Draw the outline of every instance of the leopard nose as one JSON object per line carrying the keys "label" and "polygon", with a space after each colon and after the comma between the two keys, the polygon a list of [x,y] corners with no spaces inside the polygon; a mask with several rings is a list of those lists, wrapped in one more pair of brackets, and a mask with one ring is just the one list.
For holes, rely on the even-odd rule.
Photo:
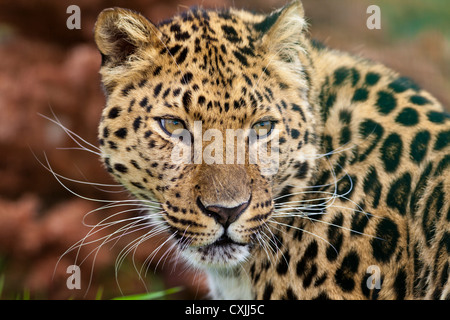
{"label": "leopard nose", "polygon": [[250,199],[247,201],[242,203],[237,206],[231,208],[218,205],[209,205],[205,207],[198,197],[197,203],[203,213],[214,218],[217,222],[226,228],[232,223],[236,221],[242,213],[246,210],[250,203]]}

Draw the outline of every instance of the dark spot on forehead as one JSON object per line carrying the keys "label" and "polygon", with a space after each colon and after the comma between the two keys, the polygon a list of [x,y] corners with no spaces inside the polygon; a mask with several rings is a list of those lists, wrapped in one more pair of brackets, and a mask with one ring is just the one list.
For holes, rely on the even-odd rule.
{"label": "dark spot on forehead", "polygon": [[186,85],[190,83],[193,77],[193,74],[190,72],[188,72],[184,74],[181,80],[181,83],[184,85]]}
{"label": "dark spot on forehead", "polygon": [[129,84],[122,89],[122,95],[124,96],[128,96],[129,92],[134,89],[135,89],[134,85],[135,84],[131,83]]}
{"label": "dark spot on forehead", "polygon": [[189,112],[191,103],[192,95],[191,91],[189,90],[187,90],[183,95],[182,99],[182,103],[184,108],[187,113]]}
{"label": "dark spot on forehead", "polygon": [[[159,75],[162,69],[162,67],[161,66],[157,66],[153,72],[153,76],[155,76]],[[146,81],[147,80],[143,81],[140,84],[141,88],[144,84],[145,86]]]}
{"label": "dark spot on forehead", "polygon": [[247,58],[242,54],[238,51],[234,50],[236,51],[233,51],[234,56],[236,57],[243,66],[247,66],[249,65],[248,62]]}
{"label": "dark spot on forehead", "polygon": [[182,64],[185,60],[187,56],[188,52],[189,51],[187,47],[185,47],[180,53],[176,59],[176,63],[178,64]]}
{"label": "dark spot on forehead", "polygon": [[161,92],[162,86],[164,84],[160,83],[154,88],[154,92],[153,95],[155,99],[159,94]]}
{"label": "dark spot on forehead", "polygon": [[181,48],[182,46],[178,44],[175,45],[169,49],[169,51],[170,55],[174,56]]}
{"label": "dark spot on forehead", "polygon": [[222,28],[223,31],[226,39],[231,42],[234,43],[240,42],[241,40],[241,39],[238,34],[234,28],[234,27],[227,25],[223,25]]}

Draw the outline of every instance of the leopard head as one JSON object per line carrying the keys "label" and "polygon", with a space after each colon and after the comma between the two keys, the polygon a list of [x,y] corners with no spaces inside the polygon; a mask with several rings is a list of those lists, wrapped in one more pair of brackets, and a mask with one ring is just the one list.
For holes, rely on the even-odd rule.
{"label": "leopard head", "polygon": [[[108,171],[136,197],[145,201],[157,201],[162,211],[152,217],[167,225],[183,256],[194,265],[210,268],[233,267],[246,260],[254,247],[270,242],[271,233],[267,224],[274,211],[274,202],[289,185],[305,186],[312,174],[316,152],[314,141],[316,130],[313,104],[310,100],[311,67],[305,42],[305,23],[301,2],[295,2],[268,15],[256,15],[237,10],[219,11],[191,10],[157,26],[139,14],[125,9],[117,8],[104,10],[99,16],[95,28],[95,39],[102,58],[101,74],[107,102],[100,121],[99,136],[103,159]],[[260,152],[255,150],[267,150],[267,157]]]}

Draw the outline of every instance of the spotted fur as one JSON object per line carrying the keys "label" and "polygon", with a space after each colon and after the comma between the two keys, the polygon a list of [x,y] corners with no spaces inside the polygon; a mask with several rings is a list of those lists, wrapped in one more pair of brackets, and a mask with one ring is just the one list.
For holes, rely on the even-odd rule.
{"label": "spotted fur", "polygon": [[[302,5],[296,1],[266,16],[237,10],[213,11],[192,9],[156,26],[139,14],[125,9],[107,9],[100,14],[95,29],[95,39],[102,56],[101,74],[107,101],[100,124],[99,135],[103,159],[108,171],[136,197],[146,201],[158,201],[163,211],[157,218],[168,226],[181,254],[191,265],[205,270],[209,276],[213,298],[298,299],[449,299],[450,207],[450,120],[437,100],[410,80],[377,63],[332,50],[308,38]],[[225,134],[226,129],[247,129],[260,120],[269,117],[279,131],[279,167],[275,176],[261,174],[260,164],[240,164],[172,163],[170,156],[175,143],[160,126],[157,119],[166,117],[180,119],[192,133],[193,121],[202,121],[203,131],[214,127]],[[247,206],[234,221],[224,224],[210,208],[232,209],[243,203]],[[379,270],[379,285],[370,285],[373,265]],[[265,142],[272,143],[270,135]]]}

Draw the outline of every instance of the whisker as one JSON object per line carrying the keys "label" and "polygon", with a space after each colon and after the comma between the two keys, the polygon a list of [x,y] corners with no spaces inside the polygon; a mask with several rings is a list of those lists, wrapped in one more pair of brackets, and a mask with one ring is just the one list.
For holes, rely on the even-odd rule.
{"label": "whisker", "polygon": [[[40,113],[38,113],[38,115],[55,124],[61,128],[81,149],[82,150],[90,152],[98,156],[101,156],[101,151],[98,147],[82,138],[82,137],[64,126],[58,118],[54,112],[52,108],[50,108],[52,114],[55,119],[50,118]],[[94,149],[95,150],[92,150],[83,145],[82,143],[83,143]]]}
{"label": "whisker", "polygon": [[[148,211],[152,212],[153,209],[159,209],[160,211],[160,206],[143,205],[142,203],[132,203],[136,200],[119,200],[121,201],[116,201],[103,206],[92,210],[85,214],[82,221],[83,225],[90,227],[94,226],[89,224],[85,221],[89,218],[89,216],[102,210],[112,209],[125,206],[126,207],[131,207],[136,206],[139,208],[133,208],[134,211],[142,212],[148,218],[151,214],[148,213]],[[125,212],[130,212],[128,211],[121,211],[112,215],[108,214],[108,217],[103,220],[105,221],[116,216]]]}
{"label": "whisker", "polygon": [[382,239],[373,235],[368,234],[339,225],[334,224],[329,222],[318,219],[311,218],[310,215],[306,216],[303,214],[291,214],[293,215],[289,215],[289,217],[294,217],[307,218],[312,221],[322,223],[331,226],[339,228],[345,230],[350,231],[350,232],[366,236],[377,239],[382,240],[384,239]]}
{"label": "whisker", "polygon": [[[94,243],[101,242],[101,244],[97,247],[99,248],[107,243],[123,236],[123,234],[115,238],[116,235],[126,229],[130,230],[129,229],[138,223],[147,220],[142,217],[139,219],[133,218],[123,219],[115,223],[112,223],[106,226],[104,226],[98,229],[95,227],[91,229],[88,233],[83,239],[79,241],[69,249],[69,252],[77,248],[78,250],[75,259],[75,263],[77,262],[80,252],[81,248]],[[88,239],[101,231],[106,230],[110,227],[122,224],[128,221],[133,221],[125,225],[112,232],[107,235],[97,239],[92,240],[88,240]],[[81,262],[80,265],[87,259],[92,252],[86,256]]]}
{"label": "whisker", "polygon": [[356,143],[352,143],[351,145],[346,147],[347,144],[351,144],[348,141],[346,144],[342,145],[335,149],[326,153],[320,154],[315,154],[315,155],[308,157],[310,156],[306,155],[305,159],[309,159],[316,160],[326,157],[329,157],[333,155],[338,154],[351,150],[357,146],[357,144]]}
{"label": "whisker", "polygon": [[299,230],[306,233],[318,238],[319,239],[325,242],[332,247],[334,251],[338,254],[338,252],[336,248],[328,241],[324,238],[306,230],[301,228],[297,227],[284,223],[277,221],[272,220],[268,220],[269,223],[271,223],[283,226],[294,229]]}
{"label": "whisker", "polygon": [[92,198],[83,196],[77,193],[66,186],[60,179],[57,175],[52,168],[50,164],[47,156],[45,152],[44,151],[44,156],[49,170],[61,186],[75,196],[82,199],[94,202],[114,202],[117,200],[105,200]]}
{"label": "whisker", "polygon": [[[170,241],[176,236],[177,232],[176,230],[174,233],[173,233],[162,243],[145,259],[144,264],[148,264],[149,267],[151,265],[153,260],[156,256],[157,254],[166,243]],[[148,269],[147,267],[145,275],[146,273],[147,275]],[[156,268],[155,266],[155,270],[156,272]]]}
{"label": "whisker", "polygon": [[[161,266],[162,269],[164,269],[164,266],[168,257],[169,257],[172,250],[176,247],[177,243],[178,242],[174,241],[169,248],[165,250],[165,251],[156,264],[154,268],[154,271],[155,273],[158,267],[161,262],[162,259],[163,261],[163,262]],[[150,264],[146,272],[147,273],[150,266]]]}
{"label": "whisker", "polygon": [[[123,188],[123,186],[119,184],[108,184],[93,182],[85,181],[69,178],[57,173],[54,171],[52,169],[49,165],[47,166],[44,164],[30,148],[30,150],[33,155],[40,165],[55,176],[67,181],[74,182],[80,184],[97,186],[104,187],[112,187]],[[49,163],[48,159],[45,152],[44,151],[44,156],[47,162],[48,163]]]}
{"label": "whisker", "polygon": [[[258,231],[254,236],[257,241],[262,249],[263,249],[266,255],[268,261],[272,261],[270,257],[269,252],[267,249],[267,247],[271,248],[270,247],[263,237],[264,236],[266,236],[266,238],[270,239],[262,230],[258,230]],[[265,228],[269,228],[268,227],[264,221],[264,224],[263,224]],[[270,233],[270,230],[269,231]]]}
{"label": "whisker", "polygon": [[164,233],[168,231],[168,226],[160,223],[157,227],[153,228],[148,232],[141,236],[131,241],[121,250],[116,259],[115,266],[116,283],[120,287],[119,279],[118,275],[121,267],[126,258],[130,252],[133,252],[132,259],[133,266],[136,272],[139,276],[139,279],[145,284],[145,282],[136,264],[135,254],[139,245],[151,238]]}
{"label": "whisker", "polygon": [[[270,236],[263,232],[261,234],[267,238],[267,242],[262,238],[261,238],[264,242],[267,249],[263,249],[266,251],[266,255],[268,256],[268,261],[272,262],[273,261],[278,261],[277,251],[276,249],[280,250],[279,249],[278,244],[273,240],[276,239],[276,238],[272,231],[271,231],[269,227],[265,222],[264,226],[271,235],[272,236]],[[271,260],[270,255],[272,255],[272,259]],[[269,244],[272,243],[272,245]]]}
{"label": "whisker", "polygon": [[[86,256],[80,264],[81,265],[90,255],[94,253],[93,262],[91,268],[90,278],[88,287],[86,291],[86,293],[87,293],[90,287],[94,273],[95,261],[100,250],[107,242],[114,240],[113,236],[117,233],[123,228],[126,228],[127,230],[131,229],[129,225],[127,225],[123,227],[107,236],[100,238],[104,241],[99,245],[98,245],[96,249],[93,250],[89,253]],[[120,287],[119,285],[119,290],[121,291]],[[139,230],[137,229],[132,232]],[[128,233],[132,233],[130,232],[128,230]],[[120,235],[120,237],[122,236],[124,235]],[[132,223],[135,224],[136,222]]]}
{"label": "whisker", "polygon": [[[315,185],[299,186],[291,184],[284,184],[273,189],[276,190],[282,189],[286,186],[295,187],[293,188],[302,189],[316,189],[328,187],[329,187],[336,184],[335,180],[334,182],[326,184],[320,185]],[[343,176],[337,180],[337,182],[341,181],[345,176]],[[322,192],[324,191],[316,190],[318,191],[308,191],[310,192],[312,193],[315,192]],[[307,191],[305,191],[305,192],[309,192]]]}

